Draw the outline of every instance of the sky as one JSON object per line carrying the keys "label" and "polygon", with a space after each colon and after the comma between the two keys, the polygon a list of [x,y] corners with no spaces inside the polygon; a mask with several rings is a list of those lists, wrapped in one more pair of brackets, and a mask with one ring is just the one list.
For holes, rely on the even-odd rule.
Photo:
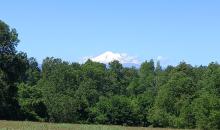
{"label": "sky", "polygon": [[1,0],[0,19],[7,23],[12,28],[16,28],[19,34],[20,43],[18,47],[19,51],[27,52],[29,57],[35,57],[41,63],[44,58],[51,56],[72,62],[79,62],[83,59],[90,58],[96,59],[105,52],[109,52],[116,55],[120,54],[120,56],[141,62],[145,60],[155,59],[160,60],[164,64],[168,64],[175,65],[181,61],[184,61],[193,65],[206,65],[213,61],[220,62],[220,0],[62,0],[31,0]]}

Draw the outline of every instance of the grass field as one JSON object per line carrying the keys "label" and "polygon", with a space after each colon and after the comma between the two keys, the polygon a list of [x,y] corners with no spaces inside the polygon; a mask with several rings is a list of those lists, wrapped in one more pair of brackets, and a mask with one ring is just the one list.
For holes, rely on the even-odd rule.
{"label": "grass field", "polygon": [[156,128],[152,128],[134,127],[130,127],[116,126],[98,125],[90,125],[72,124],[60,124],[46,123],[30,122],[8,121],[0,121],[0,130],[175,130],[173,129],[165,128],[167,129]]}

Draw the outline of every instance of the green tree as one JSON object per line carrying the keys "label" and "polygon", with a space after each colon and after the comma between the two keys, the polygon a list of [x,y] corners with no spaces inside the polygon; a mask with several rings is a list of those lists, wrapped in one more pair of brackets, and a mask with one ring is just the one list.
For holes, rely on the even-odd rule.
{"label": "green tree", "polygon": [[15,119],[19,118],[19,107],[17,99],[17,84],[23,80],[25,75],[25,72],[27,68],[27,61],[28,63],[27,57],[25,53],[17,53],[16,48],[17,45],[19,41],[18,39],[18,35],[15,29],[12,29],[6,24],[2,21],[0,21],[0,80],[1,78],[0,89],[1,93],[0,100],[0,119]]}
{"label": "green tree", "polygon": [[123,79],[123,68],[122,64],[118,61],[113,61],[109,63],[108,75],[109,81],[110,79],[111,84],[109,92],[110,93],[114,94],[112,95],[117,94],[121,94],[125,92],[126,86],[124,86],[122,81]]}
{"label": "green tree", "polygon": [[77,109],[77,105],[74,98],[75,92],[79,87],[81,80],[82,80],[80,66],[79,64],[71,64],[67,62],[63,62],[61,59],[47,58],[43,61],[42,70],[42,78],[38,83],[37,85],[42,91],[43,98],[46,106],[50,121],[59,122],[76,122],[77,117],[76,114]]}
{"label": "green tree", "polygon": [[[219,98],[220,92],[220,87],[219,89],[220,82],[219,77],[220,79],[220,65],[217,63],[212,63],[206,68],[197,84],[200,89],[197,93],[197,95],[194,101],[193,102],[194,107],[193,108],[195,114],[196,120],[196,126],[202,129],[220,129],[220,96]],[[203,69],[204,71],[204,66]]]}
{"label": "green tree", "polygon": [[156,126],[168,127],[183,128],[194,128],[195,126],[195,121],[194,116],[192,110],[192,106],[191,104],[194,98],[197,91],[197,87],[193,79],[194,75],[193,73],[193,69],[191,66],[184,63],[180,63],[170,74],[169,76],[169,80],[162,86],[160,88],[153,107],[150,111],[151,114],[150,117],[151,122]]}
{"label": "green tree", "polygon": [[31,57],[33,58],[29,58],[28,61],[28,69],[26,71],[25,76],[26,74],[24,81],[26,83],[32,86],[38,84],[36,83],[40,80],[41,76],[41,71],[35,58]]}
{"label": "green tree", "polygon": [[89,109],[91,110],[91,113],[92,121],[97,123],[106,124],[125,125],[133,125],[137,124],[138,121],[137,116],[138,107],[136,102],[133,100],[127,97],[123,96],[114,96],[109,98],[107,97],[100,97],[100,99],[93,108]]}
{"label": "green tree", "polygon": [[18,94],[19,104],[21,107],[21,111],[23,115],[23,117],[21,118],[28,120],[42,121],[46,120],[47,116],[47,110],[42,97],[43,96],[41,91],[39,87],[35,86],[28,86],[27,84],[21,83],[19,86]]}

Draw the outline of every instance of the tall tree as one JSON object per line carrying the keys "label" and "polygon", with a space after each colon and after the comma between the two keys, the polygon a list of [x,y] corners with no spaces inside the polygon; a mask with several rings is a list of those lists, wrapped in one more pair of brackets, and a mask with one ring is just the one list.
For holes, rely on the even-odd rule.
{"label": "tall tree", "polygon": [[195,126],[195,122],[192,110],[192,106],[191,104],[195,96],[195,94],[197,90],[197,88],[193,79],[194,75],[192,66],[189,65],[185,63],[181,63],[173,70],[172,70],[169,76],[169,80],[162,86],[161,86],[155,101],[153,107],[150,112],[151,114],[150,118],[152,123],[157,126],[161,126],[166,127],[170,126],[178,128],[192,128]]}
{"label": "tall tree", "polygon": [[3,119],[13,119],[18,118],[19,104],[18,106],[17,95],[17,84],[23,80],[25,75],[25,72],[27,68],[27,57],[25,53],[17,53],[16,48],[17,45],[19,41],[18,39],[18,35],[15,29],[12,29],[6,24],[2,21],[0,21],[0,73],[1,77],[0,78],[2,81],[0,89],[2,96],[1,94],[0,103],[0,118]]}

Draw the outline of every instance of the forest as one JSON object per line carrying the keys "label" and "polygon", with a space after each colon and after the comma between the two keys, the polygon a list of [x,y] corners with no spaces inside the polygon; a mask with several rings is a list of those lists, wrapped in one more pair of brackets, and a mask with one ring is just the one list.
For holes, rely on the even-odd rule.
{"label": "forest", "polygon": [[140,68],[130,67],[125,67],[118,61],[112,61],[107,65],[89,60],[82,64],[66,62],[61,59],[52,57],[46,57],[41,65],[38,64],[35,58],[27,56],[26,52],[19,52],[16,48],[19,42],[18,34],[15,28],[11,28],[5,22],[0,21],[0,120],[25,120],[45,122],[96,124],[119,125],[154,127],[214,129],[220,129],[220,66],[217,62],[213,62],[206,66],[193,66],[184,62],[180,62],[177,66],[169,66],[162,68],[159,62],[155,63],[154,60],[148,60],[142,63]]}

